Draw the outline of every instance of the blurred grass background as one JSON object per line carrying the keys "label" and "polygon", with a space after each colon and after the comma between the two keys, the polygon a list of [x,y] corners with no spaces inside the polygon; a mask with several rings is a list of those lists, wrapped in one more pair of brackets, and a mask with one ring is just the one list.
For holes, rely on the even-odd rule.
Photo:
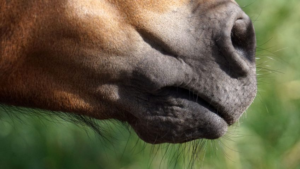
{"label": "blurred grass background", "polygon": [[[136,135],[117,122],[106,122],[102,124],[105,134],[105,138],[97,136],[90,128],[78,126],[55,117],[43,116],[24,116],[20,114],[35,111],[30,109],[19,109],[4,107],[0,108],[0,169],[54,169],[58,168],[67,169],[146,169],[171,168],[178,169],[190,167],[208,169],[242,169],[300,169],[300,0],[236,0],[240,5],[253,20],[257,34],[258,49],[257,47],[258,93],[256,100],[243,116],[238,124],[230,128],[229,132],[222,139],[214,141],[198,141],[180,145],[167,145],[151,146],[138,140]],[[13,111],[16,112],[8,115],[5,111]]]}

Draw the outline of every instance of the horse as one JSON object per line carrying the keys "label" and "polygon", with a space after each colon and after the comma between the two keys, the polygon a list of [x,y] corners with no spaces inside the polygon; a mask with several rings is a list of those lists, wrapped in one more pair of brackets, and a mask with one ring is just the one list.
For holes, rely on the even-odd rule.
{"label": "horse", "polygon": [[226,132],[229,126],[235,123],[254,100],[257,91],[255,58],[256,44],[255,32],[251,21],[234,0],[144,0],[138,1],[108,0],[28,0],[24,1],[16,0],[0,0],[0,103],[8,105],[33,108],[66,113],[76,116],[81,116],[99,120],[115,119],[129,124],[141,139],[148,143],[154,144],[167,143],[182,143],[197,139],[216,139],[222,137]]}

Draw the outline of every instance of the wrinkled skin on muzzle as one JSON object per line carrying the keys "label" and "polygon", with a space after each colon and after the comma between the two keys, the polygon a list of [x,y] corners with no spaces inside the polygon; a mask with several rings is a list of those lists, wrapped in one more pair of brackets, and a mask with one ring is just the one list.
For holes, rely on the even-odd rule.
{"label": "wrinkled skin on muzzle", "polygon": [[[180,143],[202,138],[215,139],[224,135],[228,127],[236,122],[252,102],[256,94],[255,37],[253,26],[249,18],[234,1],[226,0],[184,0],[168,1],[164,0],[126,1],[113,0],[97,1],[64,1],[48,4],[47,9],[36,9],[38,17],[35,23],[41,27],[33,29],[34,34],[29,36],[37,39],[29,42],[31,58],[24,61],[28,65],[21,68],[34,67],[44,74],[41,80],[45,86],[35,89],[35,93],[41,93],[39,89],[51,95],[39,94],[39,100],[32,106],[53,110],[72,112],[100,119],[116,119],[129,123],[143,141],[155,144],[167,142],[172,143]],[[37,77],[42,73],[34,73]],[[50,83],[52,87],[45,87]],[[46,106],[41,103],[47,102]]]}

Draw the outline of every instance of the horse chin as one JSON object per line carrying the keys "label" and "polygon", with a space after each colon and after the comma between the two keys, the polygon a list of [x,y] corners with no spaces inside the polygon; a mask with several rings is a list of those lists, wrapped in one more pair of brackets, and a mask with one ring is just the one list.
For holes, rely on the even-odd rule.
{"label": "horse chin", "polygon": [[129,117],[126,121],[129,123],[136,132],[140,138],[147,142],[153,144],[166,143],[180,143],[187,142],[192,140],[205,138],[206,139],[215,139],[219,138],[225,134],[230,123],[226,121],[227,119],[221,116],[220,112],[221,110],[208,103],[208,102],[194,94],[189,93],[187,90],[181,88],[171,87],[163,89],[154,95],[148,96],[146,102],[140,105],[139,109],[131,109]]}
{"label": "horse chin", "polygon": [[186,142],[197,139],[218,139],[226,133],[228,126],[227,122],[221,117],[214,112],[209,109],[205,106],[190,100],[174,99],[178,102],[182,102],[182,106],[176,105],[172,105],[165,107],[157,106],[155,111],[152,111],[156,114],[167,114],[165,115],[155,115],[145,116],[144,118],[135,120],[130,122],[130,124],[136,132],[140,138],[147,142],[152,144],[167,143],[181,143]]}

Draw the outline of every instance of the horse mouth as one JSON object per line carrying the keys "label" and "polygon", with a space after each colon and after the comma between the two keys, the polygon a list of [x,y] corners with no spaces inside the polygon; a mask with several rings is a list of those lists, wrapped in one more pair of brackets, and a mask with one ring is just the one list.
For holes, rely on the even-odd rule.
{"label": "horse mouth", "polygon": [[151,95],[148,105],[151,105],[149,112],[135,118],[128,121],[140,138],[149,143],[156,144],[168,142],[171,143],[182,143],[197,139],[217,139],[225,134],[229,125],[231,124],[229,116],[225,116],[221,106],[203,97],[198,93],[185,87],[168,86],[160,89]]}
{"label": "horse mouth", "polygon": [[191,102],[195,102],[196,103],[210,111],[210,112],[215,114],[222,118],[227,124],[227,125],[231,125],[233,123],[232,122],[231,118],[226,114],[229,114],[223,111],[223,107],[217,103],[200,94],[196,91],[192,89],[186,88],[188,87],[182,87],[170,86],[168,87],[164,87],[160,89],[160,92],[170,96],[171,97],[179,98],[183,98]]}

